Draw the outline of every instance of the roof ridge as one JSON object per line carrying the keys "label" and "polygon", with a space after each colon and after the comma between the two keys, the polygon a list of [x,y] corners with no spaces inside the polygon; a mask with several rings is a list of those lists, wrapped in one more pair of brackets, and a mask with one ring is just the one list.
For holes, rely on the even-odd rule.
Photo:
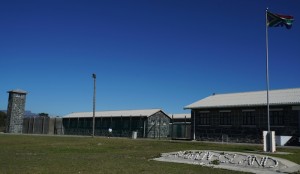
{"label": "roof ridge", "polygon": [[[128,111],[146,111],[157,110],[161,110],[162,112],[162,109],[132,109],[128,110],[107,110],[95,111],[95,113],[100,112],[113,112]],[[94,111],[85,111],[81,112],[72,112],[66,115],[74,114],[83,113],[91,113]]]}
{"label": "roof ridge", "polygon": [[178,113],[176,114],[172,113],[174,114],[169,113],[168,115],[177,115],[181,114],[180,115],[190,114],[192,113]]}
{"label": "roof ridge", "polygon": [[[107,112],[122,111],[138,111],[153,110],[163,110],[159,108],[154,108],[152,109],[133,109],[121,110],[123,109],[117,110],[104,110],[94,111],[97,112]],[[92,111],[80,111],[78,112],[72,112],[69,114],[76,113],[85,113],[94,112]]]}
{"label": "roof ridge", "polygon": [[[207,97],[218,95],[230,95],[235,94],[250,93],[265,92],[268,90],[258,90],[256,91],[249,91],[237,92],[229,93],[231,92],[226,93],[222,93],[218,94],[219,93],[214,93],[211,95]],[[269,92],[276,91],[291,90],[297,89],[300,90],[300,86],[299,88],[292,88],[278,89],[270,89]]]}
{"label": "roof ridge", "polygon": [[98,112],[113,112],[128,111],[143,111],[158,110],[163,110],[161,109],[129,109],[125,110],[119,109],[121,110],[107,110],[95,111]]}
{"label": "roof ridge", "polygon": [[[102,111],[98,111],[98,112],[101,112],[104,111],[105,113],[106,111],[163,110],[159,108],[150,108],[150,109],[118,109],[118,110],[102,110]],[[97,111],[96,111],[97,112]]]}

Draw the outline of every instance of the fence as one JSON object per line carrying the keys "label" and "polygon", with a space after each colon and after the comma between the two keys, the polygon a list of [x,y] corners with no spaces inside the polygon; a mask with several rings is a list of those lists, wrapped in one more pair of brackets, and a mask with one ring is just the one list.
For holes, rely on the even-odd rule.
{"label": "fence", "polygon": [[191,126],[190,122],[185,122],[187,123],[181,122],[177,123],[174,123],[170,125],[171,134],[171,138],[174,139],[183,139],[190,140],[191,138]]}
{"label": "fence", "polygon": [[28,117],[23,119],[23,131],[21,131],[25,134],[64,134],[63,124],[62,123],[62,118],[56,118],[44,117],[40,116],[42,117]]}

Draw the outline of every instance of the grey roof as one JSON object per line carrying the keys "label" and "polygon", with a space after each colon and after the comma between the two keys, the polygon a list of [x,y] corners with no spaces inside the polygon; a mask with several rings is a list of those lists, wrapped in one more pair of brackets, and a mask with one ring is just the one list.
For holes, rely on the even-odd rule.
{"label": "grey roof", "polygon": [[19,89],[15,89],[15,90],[6,91],[9,93],[14,93],[23,94],[27,94],[27,92],[23,90]]}
{"label": "grey roof", "polygon": [[[236,93],[222,94],[218,94],[212,95],[203,99],[186,106],[185,109],[206,108],[229,107],[234,107],[257,106],[263,106],[267,105],[267,91],[265,90],[266,91],[246,92]],[[269,90],[269,104],[272,105],[300,105],[300,88],[294,88],[292,89]]]}
{"label": "grey roof", "polygon": [[[107,111],[99,111],[95,112],[95,117],[121,117],[119,116],[126,117],[138,117],[142,116],[144,117],[148,117],[158,112],[163,111],[160,109],[146,109],[142,110],[125,110]],[[63,118],[81,118],[85,117],[85,118],[89,117],[93,117],[93,112],[77,112],[73,113],[63,116]]]}
{"label": "grey roof", "polygon": [[170,118],[177,119],[186,119],[184,118],[188,119],[191,119],[191,114],[189,113],[185,113],[187,114],[168,114]]}

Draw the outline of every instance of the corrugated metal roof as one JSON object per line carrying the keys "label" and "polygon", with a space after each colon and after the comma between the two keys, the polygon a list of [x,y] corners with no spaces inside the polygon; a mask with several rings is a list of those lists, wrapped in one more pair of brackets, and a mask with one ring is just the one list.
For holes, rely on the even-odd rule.
{"label": "corrugated metal roof", "polygon": [[189,113],[185,114],[168,114],[171,119],[173,116],[173,119],[186,119],[184,118],[189,119],[191,118],[191,114]]}
{"label": "corrugated metal roof", "polygon": [[[255,92],[230,93],[228,94],[218,94],[212,95],[203,99],[186,106],[185,109],[205,108],[228,107],[232,107],[255,106],[262,106],[267,105],[267,91],[257,91]],[[272,105],[299,105],[300,103],[300,88],[295,88],[291,89],[269,90],[269,104]]]}
{"label": "corrugated metal roof", "polygon": [[[126,117],[137,117],[144,116],[148,117],[160,111],[163,111],[160,109],[146,109],[144,110],[126,110],[108,111],[99,111],[95,112],[95,117],[121,117],[119,116]],[[79,118],[88,117],[93,117],[93,112],[77,112],[73,113],[63,116],[63,118],[76,118],[81,117]]]}

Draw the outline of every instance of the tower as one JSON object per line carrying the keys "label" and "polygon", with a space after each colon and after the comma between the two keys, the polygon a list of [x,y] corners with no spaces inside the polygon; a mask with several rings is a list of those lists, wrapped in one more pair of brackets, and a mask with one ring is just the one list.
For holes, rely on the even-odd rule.
{"label": "tower", "polygon": [[7,115],[6,128],[6,132],[9,133],[22,133],[23,121],[23,117],[25,110],[25,106],[26,96],[27,92],[22,90],[10,90],[12,91],[8,91],[9,95],[8,102]]}

